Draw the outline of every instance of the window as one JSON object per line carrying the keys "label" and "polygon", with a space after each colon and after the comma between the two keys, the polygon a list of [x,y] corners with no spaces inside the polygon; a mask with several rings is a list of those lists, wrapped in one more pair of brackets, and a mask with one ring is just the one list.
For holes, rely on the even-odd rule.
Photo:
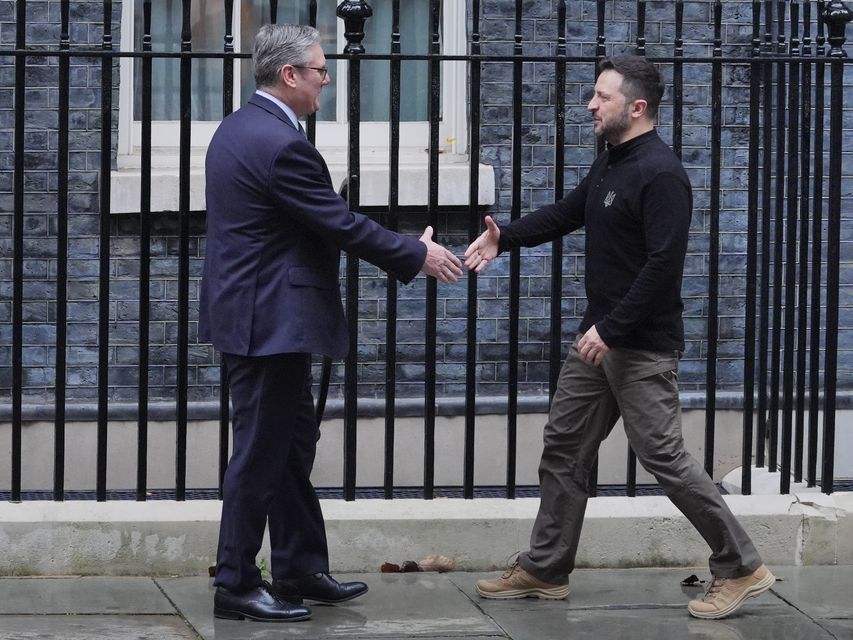
{"label": "window", "polygon": [[[387,173],[390,77],[388,61],[361,61],[362,202],[369,205],[387,202]],[[166,170],[176,174],[180,99],[180,60],[155,57],[152,63],[152,142],[155,168],[165,169],[151,206],[156,210],[168,210],[177,199],[168,188]],[[138,210],[139,187],[131,182],[138,173],[141,141],[141,60],[123,57],[121,74],[118,171],[113,173],[113,212]],[[192,63],[192,134],[194,184],[191,188],[192,208],[203,208],[202,158],[210,139],[223,116],[223,59],[195,58]],[[426,168],[429,125],[427,121],[428,69],[427,61],[403,61],[401,77],[401,163],[415,166],[422,177]],[[336,180],[345,174],[347,134],[347,61],[328,60],[332,83],[324,89],[317,119],[316,140]],[[467,142],[466,66],[464,62],[443,62],[441,72],[442,91],[439,139],[442,143],[442,164],[449,165],[456,156],[454,170],[462,176],[468,166],[459,160]],[[191,5],[192,50],[197,51],[223,51],[226,19],[223,0],[194,0]],[[427,54],[429,46],[430,0],[401,0],[400,5],[401,48],[404,54]],[[156,52],[180,52],[183,0],[158,0],[152,3],[152,49]],[[270,22],[269,0],[236,0],[231,21],[235,51],[248,52],[259,25]],[[442,53],[453,54],[466,53],[465,0],[442,0]],[[371,0],[373,16],[366,21],[364,44],[368,53],[390,53],[392,0]],[[339,0],[317,0],[317,26],[326,55],[342,51],[346,43],[343,21],[334,14]],[[122,50],[142,51],[144,0],[125,0],[122,4]],[[239,60],[234,64],[233,110],[245,103],[255,90],[250,60]],[[277,22],[309,23],[308,3],[303,0],[278,0]],[[372,162],[376,167],[378,195],[372,196],[368,173]],[[457,183],[452,188],[459,203],[467,197],[467,188]],[[484,197],[491,202],[494,190],[489,191],[491,173],[485,177]],[[426,201],[422,195],[407,203],[401,193],[401,204],[420,204]]]}
{"label": "window", "polygon": [[[194,59],[192,67],[192,90],[193,146],[205,146],[222,117],[222,59]],[[152,65],[152,126],[154,147],[173,146],[177,138],[179,112],[180,62],[175,59],[154,58]],[[428,72],[426,61],[407,61],[402,64],[401,113],[405,140],[413,146],[425,146],[427,122]],[[364,139],[374,141],[388,138],[377,137],[384,129],[373,124],[388,122],[390,81],[388,62],[364,60],[362,64],[361,119],[365,126]],[[330,60],[329,67],[333,82],[323,90],[321,109],[318,113],[318,147],[340,146],[345,139],[347,62]],[[192,3],[192,45],[194,51],[220,51],[224,49],[225,11],[222,0],[198,0]],[[141,60],[125,61],[122,82],[123,129],[131,129],[120,141],[122,153],[130,153],[141,144]],[[155,52],[176,52],[180,50],[182,18],[182,0],[160,0],[152,4],[152,47]],[[426,54],[429,46],[429,0],[404,0],[401,4],[401,46],[404,54]],[[269,0],[245,0],[234,3],[233,27],[235,51],[249,51],[254,34],[260,25],[270,21]],[[459,87],[459,79],[464,80],[464,69],[454,70],[449,67],[465,67],[460,63],[446,63],[443,69],[442,140],[465,140],[458,126],[466,120],[452,117],[458,95],[464,98],[464,84]],[[390,53],[391,0],[373,0],[374,15],[367,22],[364,44],[369,53]],[[342,51],[345,44],[343,22],[334,15],[338,0],[318,0],[317,22],[324,50],[329,54]],[[444,52],[465,53],[464,30],[455,20],[455,26],[448,28],[453,6],[462,9],[462,22],[464,26],[464,1],[445,0],[443,38]],[[132,50],[141,52],[143,32],[143,1],[125,2],[125,20],[123,33],[133,33]],[[255,90],[250,60],[235,63],[234,109],[245,103]],[[309,23],[307,3],[300,0],[279,0],[278,22]],[[453,42],[449,42],[447,30],[453,32]],[[461,44],[456,32],[461,31]]]}

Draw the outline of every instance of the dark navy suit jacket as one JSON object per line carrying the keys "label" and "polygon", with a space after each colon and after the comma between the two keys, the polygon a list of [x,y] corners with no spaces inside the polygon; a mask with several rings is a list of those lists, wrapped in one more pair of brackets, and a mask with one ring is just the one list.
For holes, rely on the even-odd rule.
{"label": "dark navy suit jacket", "polygon": [[394,233],[363,215],[352,211],[335,191],[323,158],[278,106],[256,93],[247,105],[225,118],[213,136],[206,158],[207,236],[203,277],[200,294],[199,336],[221,351],[248,357],[284,353],[315,353],[338,358],[347,354],[349,343],[339,288],[339,251],[343,249],[384,269],[405,283],[414,278],[424,263],[427,247],[419,240]]}

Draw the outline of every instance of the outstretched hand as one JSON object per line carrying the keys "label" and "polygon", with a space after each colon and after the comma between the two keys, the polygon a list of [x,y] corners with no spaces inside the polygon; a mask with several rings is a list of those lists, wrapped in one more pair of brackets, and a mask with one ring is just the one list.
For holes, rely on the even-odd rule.
{"label": "outstretched hand", "polygon": [[483,271],[494,258],[498,255],[499,247],[500,230],[497,225],[490,216],[485,216],[484,220],[487,228],[475,241],[471,243],[464,254],[465,262],[465,266],[469,269],[474,269],[477,274]]}
{"label": "outstretched hand", "polygon": [[461,261],[446,248],[432,240],[433,230],[431,226],[427,226],[419,240],[427,246],[427,255],[421,271],[427,275],[432,276],[443,283],[455,283],[462,274]]}

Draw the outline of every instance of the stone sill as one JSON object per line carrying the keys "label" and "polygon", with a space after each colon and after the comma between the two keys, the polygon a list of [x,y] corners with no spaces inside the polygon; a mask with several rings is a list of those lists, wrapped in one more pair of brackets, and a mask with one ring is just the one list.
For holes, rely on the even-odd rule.
{"label": "stone sill", "polygon": [[[141,156],[134,154],[118,156],[118,169],[111,172],[111,213],[138,213],[140,208],[141,184]],[[177,211],[179,207],[178,155],[173,151],[154,150],[153,155],[151,202],[151,211]],[[428,156],[424,151],[406,150],[401,152],[398,202],[399,206],[428,206]],[[469,185],[470,169],[467,156],[443,154],[439,156],[439,206],[467,207],[469,203]],[[361,206],[388,206],[389,175],[387,149],[364,149],[361,158]],[[190,211],[205,210],[204,149],[194,149],[190,161]],[[494,169],[489,165],[479,164],[478,206],[486,206],[495,204],[495,182]],[[344,149],[323,150],[334,184],[339,187],[347,176],[347,158]]]}
{"label": "stone sill", "polygon": [[[476,400],[476,415],[506,415],[508,403],[506,396],[487,396],[479,395]],[[53,420],[55,416],[54,402],[47,401],[43,403],[27,403],[22,405],[22,418],[25,422]],[[220,408],[218,400],[188,402],[188,416],[190,420],[218,420]],[[87,421],[97,419],[97,404],[93,402],[78,402],[68,401],[65,408],[67,421]],[[517,414],[547,413],[550,402],[548,395],[519,396],[517,403]],[[465,398],[460,396],[437,398],[435,408],[438,416],[465,416]],[[395,417],[419,417],[424,415],[424,398],[397,398],[395,404]],[[153,400],[148,405],[148,419],[156,421],[170,421],[176,418],[176,402]],[[125,421],[137,420],[138,407],[136,402],[110,402],[108,406],[108,416],[110,420]],[[385,413],[385,400],[381,398],[358,398],[357,415],[362,418],[384,417]],[[738,411],[743,409],[743,393],[724,391],[716,394],[716,410],[721,411]],[[689,391],[679,393],[683,410],[704,410],[706,406],[705,392]],[[324,414],[325,419],[338,419],[344,416],[344,402],[338,398],[330,398],[327,402]],[[853,410],[853,393],[843,390],[838,392],[836,399],[836,410],[845,411]],[[0,423],[11,421],[12,409],[10,402],[0,403]]]}

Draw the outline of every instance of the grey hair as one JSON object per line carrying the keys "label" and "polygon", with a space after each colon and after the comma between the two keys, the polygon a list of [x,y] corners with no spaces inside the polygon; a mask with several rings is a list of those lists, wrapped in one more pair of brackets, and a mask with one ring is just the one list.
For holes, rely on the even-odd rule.
{"label": "grey hair", "polygon": [[253,53],[254,75],[257,87],[269,87],[277,85],[279,72],[284,65],[307,65],[310,61],[309,49],[320,42],[320,35],[316,28],[303,25],[279,24],[268,24],[261,27],[256,36]]}

